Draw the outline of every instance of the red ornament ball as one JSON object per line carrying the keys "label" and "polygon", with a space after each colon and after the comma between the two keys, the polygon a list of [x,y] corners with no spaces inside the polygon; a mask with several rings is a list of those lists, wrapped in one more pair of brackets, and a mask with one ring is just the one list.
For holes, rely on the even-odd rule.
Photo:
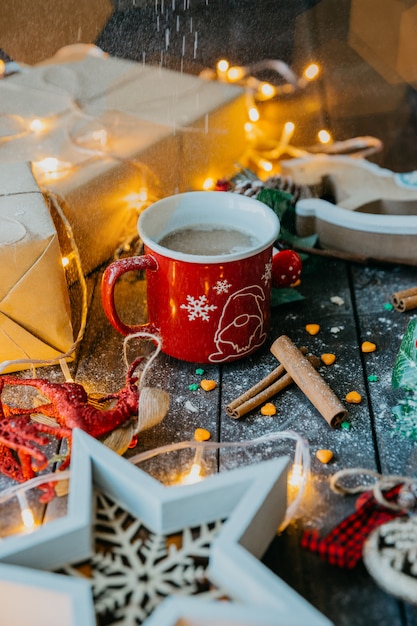
{"label": "red ornament ball", "polygon": [[222,191],[226,192],[231,190],[231,186],[230,182],[225,179],[220,179],[216,181],[215,187],[215,191]]}
{"label": "red ornament ball", "polygon": [[293,285],[300,278],[302,270],[302,262],[300,257],[294,250],[283,250],[278,252],[273,256],[272,263],[272,283],[273,287],[287,287]]}

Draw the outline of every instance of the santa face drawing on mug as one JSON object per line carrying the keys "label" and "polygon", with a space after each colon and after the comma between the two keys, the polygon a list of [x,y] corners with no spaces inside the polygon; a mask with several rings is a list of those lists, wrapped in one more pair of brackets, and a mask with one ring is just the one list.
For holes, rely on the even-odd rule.
{"label": "santa face drawing on mug", "polygon": [[266,339],[266,333],[264,329],[264,308],[263,303],[266,297],[262,288],[258,285],[250,285],[239,290],[230,295],[223,308],[214,338],[217,351],[209,355],[209,362],[220,362],[231,359],[234,355],[239,358],[253,351],[262,345]]}

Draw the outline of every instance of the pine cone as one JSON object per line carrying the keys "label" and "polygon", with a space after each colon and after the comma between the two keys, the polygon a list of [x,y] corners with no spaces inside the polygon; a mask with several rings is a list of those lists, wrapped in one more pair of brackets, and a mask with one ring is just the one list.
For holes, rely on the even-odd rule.
{"label": "pine cone", "polygon": [[280,190],[289,193],[293,196],[293,201],[294,205],[300,199],[313,197],[316,195],[313,189],[307,185],[297,185],[290,177],[286,176],[275,175],[264,181],[258,179],[242,178],[236,181],[232,189],[233,192],[252,197],[256,196],[263,188]]}
{"label": "pine cone", "polygon": [[263,182],[259,180],[252,180],[248,178],[245,178],[240,180],[232,187],[232,191],[239,194],[244,195],[251,197],[256,196],[265,186]]}

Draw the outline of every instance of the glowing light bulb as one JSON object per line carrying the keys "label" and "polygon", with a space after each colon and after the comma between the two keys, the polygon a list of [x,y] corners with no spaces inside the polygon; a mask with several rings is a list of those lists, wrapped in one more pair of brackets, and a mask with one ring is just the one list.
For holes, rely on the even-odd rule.
{"label": "glowing light bulb", "polygon": [[34,168],[35,172],[38,176],[44,180],[53,180],[61,178],[69,173],[72,168],[71,163],[65,162],[58,159],[54,157],[48,157],[33,163]]}
{"label": "glowing light bulb", "polygon": [[274,87],[269,83],[265,82],[263,83],[262,83],[260,87],[260,91],[263,97],[267,98],[271,98],[274,94],[275,92]]}
{"label": "glowing light bulb", "polygon": [[38,133],[44,131],[46,128],[46,124],[43,120],[36,118],[31,121],[29,125],[30,130]]}
{"label": "glowing light bulb", "polygon": [[293,122],[289,121],[285,123],[284,128],[285,133],[288,134],[288,135],[293,133],[295,129],[295,125]]}
{"label": "glowing light bulb", "polygon": [[201,475],[202,467],[201,463],[203,455],[203,446],[198,446],[195,452],[191,468],[187,473],[181,475],[179,482],[184,485],[192,484],[203,480],[203,476]]}
{"label": "glowing light bulb", "polygon": [[189,484],[193,484],[197,482],[203,481],[203,477],[201,475],[201,465],[198,463],[194,462],[189,472],[182,478],[181,483],[186,485]]}
{"label": "glowing light bulb", "polygon": [[62,265],[64,268],[68,266],[74,260],[75,256],[76,256],[74,252],[69,253],[69,254],[62,257],[61,260]]}
{"label": "glowing light bulb", "polygon": [[5,63],[4,61],[0,59],[0,78],[5,72]]}
{"label": "glowing light bulb", "polygon": [[298,488],[301,486],[304,479],[303,468],[300,463],[294,463],[290,472],[288,476],[288,485],[293,488]]}
{"label": "glowing light bulb", "polygon": [[260,159],[258,163],[259,167],[263,169],[266,172],[268,172],[272,171],[273,167],[272,163],[271,162],[264,159]]}
{"label": "glowing light bulb", "polygon": [[21,516],[24,528],[27,531],[31,531],[35,525],[35,521],[34,518],[33,513],[29,506],[25,492],[17,492],[17,499],[19,503]]}
{"label": "glowing light bulb", "polygon": [[238,66],[232,66],[234,67],[230,67],[227,71],[227,77],[229,81],[234,82],[235,82],[243,78],[245,73],[243,68],[242,68]]}
{"label": "glowing light bulb", "polygon": [[311,63],[313,64],[308,65],[306,69],[304,71],[304,77],[308,80],[313,80],[319,75],[320,71],[320,67],[315,63]]}
{"label": "glowing light bulb", "polygon": [[36,166],[45,171],[49,173],[53,172],[57,170],[59,166],[59,162],[57,158],[53,157],[47,157],[36,163]]}
{"label": "glowing light bulb", "polygon": [[146,188],[142,188],[139,192],[139,198],[142,202],[146,202],[148,199],[148,191]]}
{"label": "glowing light bulb", "polygon": [[319,131],[317,136],[321,144],[327,144],[331,142],[332,138],[330,133],[326,130],[323,129]]}
{"label": "glowing light bulb", "polygon": [[212,190],[215,186],[215,181],[210,177],[209,177],[205,179],[202,185],[203,190],[208,191]]}
{"label": "glowing light bulb", "polygon": [[221,73],[226,73],[230,66],[229,62],[225,59],[220,59],[222,60],[219,60],[216,67],[217,67],[217,70]]}
{"label": "glowing light bulb", "polygon": [[144,203],[148,202],[148,191],[146,188],[142,188],[139,192],[133,192],[125,196],[124,199],[130,208],[142,208]]}
{"label": "glowing light bulb", "polygon": [[248,112],[248,115],[251,122],[256,122],[258,121],[260,117],[258,109],[255,107],[251,107]]}
{"label": "glowing light bulb", "polygon": [[29,531],[32,530],[35,525],[35,522],[33,514],[31,509],[29,508],[23,508],[21,512],[22,521],[25,528],[25,529]]}
{"label": "glowing light bulb", "polygon": [[295,128],[295,123],[289,121],[284,124],[278,146],[278,152],[276,155],[277,159],[278,156],[284,153],[286,149],[289,144],[294,132]]}

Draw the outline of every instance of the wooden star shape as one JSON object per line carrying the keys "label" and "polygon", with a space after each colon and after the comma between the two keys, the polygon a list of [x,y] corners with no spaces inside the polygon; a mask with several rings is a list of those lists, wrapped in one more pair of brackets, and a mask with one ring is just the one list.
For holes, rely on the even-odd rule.
{"label": "wooden star shape", "polygon": [[197,597],[186,597],[172,596],[164,601],[152,614],[146,621],[146,626],[178,626],[182,624],[192,624],[192,626],[222,626],[226,625],[231,626],[278,626],[281,622],[274,609],[257,606],[253,607],[241,603],[222,601],[208,601],[202,600]]}
{"label": "wooden star shape", "polygon": [[[32,534],[32,545],[8,554],[9,561],[17,558],[26,565],[37,568],[54,569],[88,558],[93,552],[93,517],[94,487],[114,499],[153,532],[167,535],[189,528],[219,520],[227,520],[211,545],[209,561],[209,578],[224,589],[233,602],[222,602],[218,610],[232,611],[234,604],[241,603],[259,613],[266,612],[265,620],[273,613],[276,624],[285,622],[289,626],[329,626],[331,622],[261,563],[261,558],[285,516],[288,458],[284,457],[209,476],[201,482],[189,485],[164,486],[158,481],[81,430],[75,429],[73,433],[73,444],[71,460],[71,474],[67,516],[50,522]],[[37,549],[36,534],[44,528],[45,535],[49,526],[50,541],[44,535],[41,549]],[[177,623],[170,621],[158,621],[158,626]],[[235,625],[251,623],[237,620]]]}
{"label": "wooden star shape", "polygon": [[86,581],[75,579],[46,572],[10,565],[0,564],[0,601],[2,620],[14,626],[25,626],[29,623],[33,626],[56,626],[59,622],[61,626],[95,626],[96,622],[90,587]]}

